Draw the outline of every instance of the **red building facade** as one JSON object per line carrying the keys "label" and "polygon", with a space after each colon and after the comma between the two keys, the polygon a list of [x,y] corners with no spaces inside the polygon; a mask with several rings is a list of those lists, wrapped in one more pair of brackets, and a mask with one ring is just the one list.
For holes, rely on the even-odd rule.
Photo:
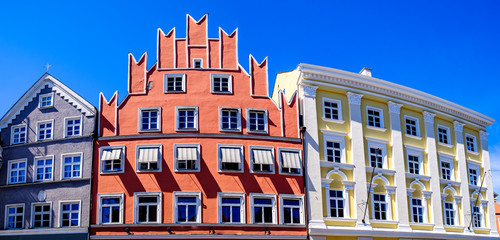
{"label": "red building facade", "polygon": [[287,100],[282,93],[277,103],[268,97],[267,59],[259,63],[249,55],[249,73],[238,63],[237,30],[229,34],[220,29],[218,38],[208,38],[207,28],[208,14],[198,21],[187,15],[187,38],[176,38],[175,28],[166,34],[158,28],[157,62],[147,69],[147,53],[137,61],[129,54],[128,94],[120,104],[116,92],[108,102],[101,93],[100,99],[99,136],[96,143],[93,170],[91,232],[91,239],[123,239],[134,238],[147,239],[188,238],[192,239],[225,238],[251,239],[272,237],[278,239],[306,239],[306,225],[302,148],[298,123],[297,95]]}

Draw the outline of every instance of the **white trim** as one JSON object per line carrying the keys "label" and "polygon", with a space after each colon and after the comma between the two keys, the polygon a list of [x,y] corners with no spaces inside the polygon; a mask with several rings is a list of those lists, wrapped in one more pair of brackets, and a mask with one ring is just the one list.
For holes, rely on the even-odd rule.
{"label": "white trim", "polygon": [[[40,156],[34,157],[33,170],[33,182],[43,182],[52,181],[54,180],[54,176],[55,170],[54,164],[55,158],[54,160],[54,155],[48,155],[44,156]],[[50,167],[52,168],[51,177],[50,179],[45,179],[45,175],[42,180],[38,180],[37,178],[38,172],[38,160],[48,160],[46,159],[51,159],[52,161],[52,163]],[[46,166],[44,164],[44,176],[45,174],[45,168]]]}
{"label": "white trim", "polygon": [[[100,169],[99,173],[102,174],[109,174],[124,173],[124,168],[125,164],[124,164],[126,152],[126,148],[124,145],[121,145],[117,146],[108,146],[100,147],[99,164],[99,169]],[[101,160],[102,156],[104,150],[115,149],[117,149],[121,147],[122,151],[120,162],[121,166],[119,171],[104,171],[104,162]]]}
{"label": "white trim", "polygon": [[[59,202],[59,215],[58,213],[59,219],[59,226],[57,227],[64,228],[62,227],[67,228],[79,227],[81,226],[82,210],[82,200],[62,200],[60,201]],[[62,226],[63,222],[63,219],[62,214],[63,210],[62,205],[65,204],[72,204],[74,203],[78,203],[79,207],[78,214],[78,225],[76,226]],[[70,218],[71,220],[71,217]]]}
{"label": "white trim", "polygon": [[[425,175],[424,169],[425,169],[423,162],[423,156],[422,151],[417,150],[413,149],[410,147],[405,145],[406,149],[406,161],[407,165],[408,173],[419,175]],[[419,158],[418,159],[418,169],[419,173],[411,173],[410,170],[410,162],[409,157],[412,156]]]}
{"label": "white trim", "polygon": [[[96,220],[97,224],[108,225],[117,224],[121,224],[123,223],[124,199],[124,193],[101,193],[103,194],[98,194],[97,201],[98,199],[98,204],[97,202],[98,207],[96,211],[97,211],[97,218]],[[105,198],[118,198],[116,197],[120,198],[120,208],[119,221],[115,223],[114,222],[106,223],[102,223],[102,199]]]}
{"label": "white trim", "polygon": [[[211,93],[214,94],[233,94],[233,78],[231,74],[212,74],[210,75],[211,81]],[[218,91],[215,90],[214,82],[214,78],[222,78],[220,79],[227,78],[228,80],[228,92]],[[222,86],[222,81],[221,84]]]}
{"label": "white trim", "polygon": [[[465,133],[465,148],[468,153],[471,153],[477,155],[478,153],[478,146],[476,136],[472,135],[468,133]],[[473,146],[473,150],[475,151],[470,151],[468,146],[468,142],[467,138],[472,138],[473,140],[472,142]]]}
{"label": "white trim", "polygon": [[[162,117],[161,119],[162,114],[161,107],[144,107],[138,109],[138,132],[161,132],[162,128],[161,127],[161,123]],[[143,129],[142,127],[143,123],[142,112],[144,111],[151,111],[149,112],[157,111],[157,128],[155,129]]]}
{"label": "white trim", "polygon": [[[249,148],[249,159],[250,165],[249,165],[251,174],[252,173],[261,174],[274,174],[276,166],[275,155],[274,147],[264,146],[254,146],[250,145]],[[272,159],[273,159],[273,163],[270,168],[271,168],[271,171],[267,172],[263,171],[254,171],[254,166],[253,168],[254,163],[253,152],[254,149],[264,150],[268,150],[271,151]]]}
{"label": "white trim", "polygon": [[[328,121],[340,123],[343,123],[342,110],[342,104],[341,100],[323,97],[322,100],[322,118],[324,121]],[[338,119],[331,118],[327,118],[325,112],[325,102],[327,102],[336,103],[337,105]]]}
{"label": "white trim", "polygon": [[[366,125],[367,127],[371,127],[371,129],[385,129],[384,124],[384,113],[383,109],[371,106],[366,106]],[[369,117],[368,111],[370,110],[374,111],[379,112],[380,127],[373,126],[369,125],[369,121],[368,117]]]}
{"label": "white trim", "polygon": [[[427,202],[425,199],[425,197],[419,198],[411,197],[410,195],[409,199],[410,211],[410,224],[417,224],[428,223],[427,210]],[[422,213],[422,222],[414,222],[414,218],[413,203],[413,199],[419,200],[421,201]]]}
{"label": "white trim", "polygon": [[[174,157],[174,172],[200,172],[201,170],[201,163],[200,165],[201,157],[200,144],[174,144],[174,153],[173,151]],[[179,147],[196,147],[197,149],[197,159],[195,164],[196,168],[196,169],[193,170],[189,169],[178,169],[178,155],[177,148]]]}
{"label": "white trim", "polygon": [[[246,218],[245,214],[246,210],[245,199],[245,193],[233,193],[219,192],[217,193],[218,205],[218,223],[227,224],[241,224],[241,223],[245,224],[246,222]],[[222,198],[226,198],[224,197],[233,198],[240,198],[240,222],[238,223],[226,222],[222,222]]]}
{"label": "white trim", "polygon": [[[343,189],[334,189],[330,188],[329,183],[325,188],[326,194],[325,194],[327,218],[334,218],[343,220],[344,219],[348,219],[350,218],[349,207],[350,207],[348,189],[343,185]],[[331,201],[330,192],[331,190],[340,191],[342,192],[343,204],[343,217],[332,217],[331,214]],[[344,178],[346,176],[340,171],[338,171],[337,174],[343,174],[344,176],[340,175]],[[336,197],[335,197],[334,199],[340,199]],[[346,177],[345,180],[343,181],[346,181]]]}
{"label": "white trim", "polygon": [[[22,143],[26,143],[28,139],[27,130],[27,124],[25,123],[21,123],[23,124],[14,125],[16,126],[11,126],[11,130],[10,128],[11,133],[11,137],[10,141],[11,145],[22,144]],[[25,136],[24,139],[26,139],[22,142],[14,143],[14,129],[21,128],[23,127],[25,128],[24,132]],[[23,132],[19,132],[20,135]]]}
{"label": "white trim", "polygon": [[[269,129],[268,124],[269,117],[268,114],[268,109],[262,109],[250,108],[246,108],[246,127],[247,133],[253,133],[268,134]],[[264,130],[251,130],[250,126],[251,122],[250,124],[251,119],[250,118],[250,113],[252,112],[264,112]]]}
{"label": "white trim", "polygon": [[[219,106],[219,131],[224,132],[240,132],[242,131],[241,122],[241,108],[239,107],[225,107]],[[224,111],[225,110],[236,110],[237,112],[237,129],[224,129],[222,119],[223,121],[222,111]]]}
{"label": "white trim", "polygon": [[[27,181],[28,169],[27,158],[23,158],[21,159],[11,160],[7,161],[8,169],[6,178],[7,182],[7,185],[11,184],[15,184],[26,183]],[[10,181],[11,177],[10,178],[12,169],[11,168],[11,164],[18,163],[20,163],[23,162],[25,163],[24,171],[25,171],[24,181],[22,182],[17,182],[13,183]]]}
{"label": "white trim", "polygon": [[[186,74],[182,73],[179,73],[175,74],[164,74],[164,79],[163,84],[164,82],[164,88],[163,92],[166,93],[185,93],[186,91]],[[170,77],[174,77],[172,78],[181,77],[182,79],[181,90],[179,91],[168,91],[168,78]],[[174,88],[175,86],[175,78],[174,80]]]}
{"label": "white trim", "polygon": [[[279,201],[280,207],[280,224],[287,225],[302,225],[305,223],[304,218],[305,217],[304,212],[304,195],[283,194],[279,194],[279,198],[280,202]],[[299,223],[285,223],[284,220],[284,206],[283,202],[287,199],[294,200],[299,200],[299,208],[300,218]]]}
{"label": "white trim", "polygon": [[[38,109],[45,109],[54,107],[54,92],[49,92],[51,93],[41,94],[40,93],[38,100],[39,104],[38,105]],[[44,106],[45,107],[40,106],[42,105],[42,98],[47,97],[50,96],[51,98],[50,105]]]}
{"label": "white trim", "polygon": [[389,143],[389,140],[379,138],[369,137],[365,137],[365,139],[369,142],[374,142],[380,144],[384,144],[384,145]]}
{"label": "white trim", "polygon": [[[10,230],[12,229],[8,229],[8,217],[9,219],[8,208],[11,207],[17,207],[22,206],[23,210],[22,217],[22,225],[21,229],[24,229],[25,227],[25,218],[26,208],[25,203],[18,203],[14,204],[7,204],[5,205],[5,209],[4,214],[5,212],[5,216],[4,221],[5,219],[4,225],[4,229],[6,230]],[[18,228],[12,228],[15,229],[20,229]]]}
{"label": "white trim", "polygon": [[[379,221],[384,221],[382,222],[390,221],[388,222],[393,221],[392,214],[392,204],[391,193],[388,193],[390,192],[386,190],[386,193],[375,193],[372,188],[370,201],[371,205],[372,215],[370,221],[370,222]],[[386,215],[386,219],[375,219],[375,207],[374,194],[382,195],[386,196],[384,198],[384,202],[386,205],[386,212],[385,210]],[[377,201],[380,202],[382,201]]]}
{"label": "white trim", "polygon": [[[61,154],[61,160],[60,158],[61,163],[60,178],[61,180],[68,179],[83,178],[83,171],[84,163],[83,165],[84,159],[84,153],[82,152],[77,152],[73,153],[67,153]],[[80,156],[80,172],[79,177],[70,177],[68,178],[64,177],[64,171],[65,163],[64,158],[66,157],[70,157],[72,156]],[[72,174],[73,172],[73,168],[71,172]],[[70,165],[73,166],[73,164]]]}
{"label": "white trim", "polygon": [[[193,58],[192,61],[192,68],[195,69],[201,69],[205,68],[203,66],[203,58]],[[198,68],[194,67],[197,65],[195,64],[197,61],[201,62],[200,63],[200,67]],[[197,47],[197,45],[189,45],[189,47]],[[201,47],[207,47],[208,49],[208,44],[206,46],[204,45],[199,46]],[[209,56],[207,56],[207,59],[209,59]],[[208,67],[209,66],[205,67],[208,68]]]}
{"label": "white trim", "polygon": [[[217,144],[218,164],[218,172],[244,172],[244,164],[245,160],[244,155],[244,146],[242,145],[235,145],[221,144]],[[225,148],[223,147],[232,148],[239,148],[240,150],[241,163],[240,164],[240,170],[223,170],[222,167],[222,157],[221,148]]]}
{"label": "white trim", "polygon": [[[202,206],[201,192],[192,192],[174,191],[173,194],[173,223],[182,224],[201,223],[202,216],[202,212],[201,204]],[[178,200],[177,202],[178,197],[194,197],[196,198],[197,214],[196,221],[192,222],[178,222]]]}
{"label": "white trim", "polygon": [[[278,160],[279,158],[278,164],[279,170],[279,174],[286,175],[292,175],[299,176],[303,175],[303,162],[302,151],[301,149],[287,148],[278,147],[278,156],[279,154]],[[301,164],[300,168],[299,169],[300,173],[297,174],[293,173],[286,173],[282,172],[282,164],[283,166],[282,159],[282,151],[294,152],[298,153]]]}
{"label": "white trim", "polygon": [[371,139],[367,139],[368,162],[368,167],[372,167],[371,163],[370,150],[372,148],[380,148],[382,151],[382,162],[383,160],[382,167],[384,169],[388,169],[387,152],[385,143],[377,142],[370,138]]}
{"label": "white trim", "polygon": [[[421,138],[420,128],[419,124],[420,126],[419,118],[407,115],[404,115],[404,132],[406,136],[420,137]],[[415,122],[416,134],[417,135],[409,134],[408,135],[407,129],[407,125],[406,121],[407,119]]]}
{"label": "white trim", "polygon": [[[136,145],[136,170],[137,173],[152,172],[161,172],[162,170],[162,166],[163,160],[162,162],[163,157],[162,152],[162,144],[148,144],[146,145]],[[142,148],[158,148],[157,170],[142,170],[140,169],[139,156],[139,149],[141,149]]]}
{"label": "white trim", "polygon": [[[470,162],[472,161],[467,161],[468,165],[467,163],[467,176],[468,184],[474,186],[478,186],[480,184],[481,178],[481,168],[479,164],[470,164]],[[476,170],[476,184],[472,184],[470,180],[470,169],[472,169]]]}
{"label": "white trim", "polygon": [[[47,201],[49,202],[32,202],[31,205],[31,219],[30,224],[31,224],[30,228],[37,229],[41,229],[52,228],[53,226],[53,216],[52,211],[53,213],[53,208],[52,201]],[[49,213],[49,226],[47,227],[35,227],[35,206],[39,206],[40,205],[49,205],[50,208]]]}
{"label": "white trim", "polygon": [[[53,140],[54,138],[54,119],[48,119],[50,120],[46,120],[38,121],[36,125],[36,132],[35,137],[36,135],[36,141]],[[48,124],[46,123],[51,123],[51,125],[50,129],[46,128],[45,127],[44,134],[44,139],[40,139],[40,124]],[[46,134],[47,135],[46,131],[49,130],[51,131],[50,136],[50,138],[45,138]]]}
{"label": "white trim", "polygon": [[156,196],[157,198],[156,208],[157,212],[157,218],[155,223],[161,223],[162,221],[162,207],[163,209],[162,200],[162,192],[135,192],[134,195],[134,224],[149,224],[153,222],[146,222],[142,223],[138,221],[139,213],[139,197],[151,197]]}
{"label": "white trim", "polygon": [[[198,110],[198,106],[176,106],[175,109],[175,130],[178,131],[198,131],[198,116],[199,112]],[[188,111],[190,110],[194,110],[194,127],[192,128],[180,128],[179,113],[179,111]]]}
{"label": "white trim", "polygon": [[[251,219],[250,223],[253,224],[277,224],[277,218],[276,214],[277,214],[276,198],[276,194],[256,193],[250,193],[250,209]],[[271,199],[272,209],[272,223],[256,223],[255,221],[255,217],[254,212],[255,214],[254,207],[255,207],[254,200],[256,198],[260,198]],[[264,219],[264,211],[262,214]]]}
{"label": "white trim", "polygon": [[[456,179],[455,173],[454,160],[451,158],[445,156],[441,156],[440,154],[439,159],[440,180],[446,180],[455,181]],[[447,179],[443,178],[442,169],[442,162],[446,162],[450,164],[450,179]]]}
{"label": "white trim", "polygon": [[321,159],[328,162],[330,162],[337,163],[337,162],[328,160],[328,156],[327,152],[328,152],[327,142],[335,142],[339,143],[340,147],[340,162],[338,162],[339,163],[347,163],[346,157],[345,142],[345,136],[342,136],[330,134],[322,131],[323,133],[323,137],[324,159]]}
{"label": "white trim", "polygon": [[[72,137],[77,136],[82,136],[83,134],[83,116],[81,115],[79,116],[69,117],[65,117],[64,120],[64,138]],[[74,134],[71,136],[67,136],[68,121],[70,120],[80,120],[80,123],[79,128],[80,126],[79,134]],[[75,126],[77,125],[73,125],[73,127]],[[74,128],[73,131],[74,133]]]}
{"label": "white trim", "polygon": [[[446,146],[448,145],[451,146],[451,139],[450,128],[446,126],[438,124],[437,123],[437,128],[436,126],[438,144]],[[446,136],[447,142],[441,142],[439,137],[441,133],[440,134],[439,129],[443,129],[446,130]]]}

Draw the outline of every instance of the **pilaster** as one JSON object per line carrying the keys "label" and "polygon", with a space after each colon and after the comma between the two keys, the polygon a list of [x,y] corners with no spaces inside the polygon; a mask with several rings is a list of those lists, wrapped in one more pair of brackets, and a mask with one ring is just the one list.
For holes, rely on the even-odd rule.
{"label": "pilaster", "polygon": [[480,133],[481,149],[482,163],[484,170],[482,170],[486,173],[484,186],[488,186],[486,193],[486,200],[488,201],[487,206],[487,214],[489,215],[484,218],[488,220],[488,226],[491,230],[491,235],[498,237],[499,235],[497,231],[496,232],[497,227],[497,223],[495,213],[494,199],[492,179],[490,169],[491,171],[490,163],[488,145],[488,133],[481,130]]}
{"label": "pilaster", "polygon": [[462,224],[466,227],[468,227],[470,223],[471,219],[471,215],[472,211],[471,210],[469,188],[468,171],[465,152],[463,128],[464,124],[454,120],[454,125],[456,141],[456,156],[458,164],[457,163],[459,175],[456,181],[460,181],[460,194],[462,197],[462,215],[464,220]]}

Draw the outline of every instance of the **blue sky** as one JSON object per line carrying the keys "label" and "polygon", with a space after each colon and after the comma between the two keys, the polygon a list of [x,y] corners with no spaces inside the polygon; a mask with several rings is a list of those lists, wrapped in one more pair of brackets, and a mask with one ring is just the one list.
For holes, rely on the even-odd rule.
{"label": "blue sky", "polygon": [[[218,27],[222,27],[228,33],[239,27],[239,56],[242,66],[248,70],[248,54],[252,54],[259,61],[269,56],[269,79],[273,81],[277,72],[292,70],[301,62],[358,72],[364,67],[373,68],[373,76],[420,90],[459,104],[496,119],[500,121],[499,89],[500,43],[500,16],[497,12],[500,2],[492,0],[488,1],[288,1],[278,4],[270,1],[192,1],[185,3],[181,1],[77,1],[1,1],[0,6],[0,67],[2,75],[0,79],[0,115],[4,114],[27,89],[45,72],[44,64],[52,64],[51,73],[96,106],[101,91],[109,98],[115,90],[119,90],[121,98],[125,97],[127,84],[127,54],[131,51],[138,59],[146,50],[149,54],[148,67],[156,62],[156,29],[160,26],[165,32],[176,26],[178,37],[185,37],[186,13],[197,19],[209,12],[209,37],[217,37]],[[500,176],[500,128],[498,123],[488,128],[492,167],[494,176]],[[500,180],[497,184],[494,189],[500,193]]]}

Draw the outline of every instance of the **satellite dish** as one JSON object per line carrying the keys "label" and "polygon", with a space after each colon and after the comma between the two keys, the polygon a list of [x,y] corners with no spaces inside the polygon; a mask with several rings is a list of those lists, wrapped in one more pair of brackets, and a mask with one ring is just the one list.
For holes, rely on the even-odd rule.
{"label": "satellite dish", "polygon": [[43,190],[41,190],[38,194],[38,200],[42,202],[46,200],[46,192]]}

